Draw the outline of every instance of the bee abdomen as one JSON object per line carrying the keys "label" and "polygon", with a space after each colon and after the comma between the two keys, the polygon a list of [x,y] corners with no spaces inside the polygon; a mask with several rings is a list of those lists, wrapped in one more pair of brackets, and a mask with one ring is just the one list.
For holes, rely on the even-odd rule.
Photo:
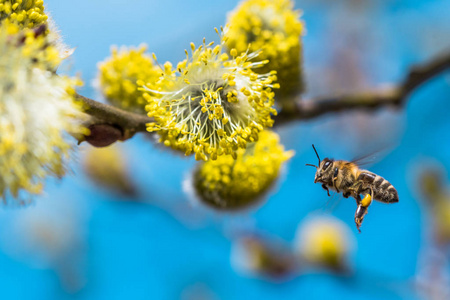
{"label": "bee abdomen", "polygon": [[358,181],[362,181],[367,184],[372,185],[377,177],[380,177],[375,174],[367,171],[365,171],[360,173],[357,179]]}
{"label": "bee abdomen", "polygon": [[364,182],[363,187],[370,187],[373,191],[374,199],[386,203],[394,203],[399,201],[397,192],[393,185],[386,180],[382,177],[368,171],[362,171],[356,180]]}
{"label": "bee abdomen", "polygon": [[371,173],[376,176],[375,177],[371,185],[374,195],[374,199],[385,203],[394,203],[399,201],[398,195],[397,191],[392,184],[382,177]]}

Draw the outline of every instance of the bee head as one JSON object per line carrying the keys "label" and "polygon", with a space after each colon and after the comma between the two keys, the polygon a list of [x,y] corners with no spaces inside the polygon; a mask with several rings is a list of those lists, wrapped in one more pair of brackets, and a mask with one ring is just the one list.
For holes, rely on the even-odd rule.
{"label": "bee head", "polygon": [[326,173],[327,172],[334,161],[333,159],[326,158],[323,160],[321,160],[316,149],[314,145],[312,145],[318,159],[318,166],[310,164],[305,164],[308,166],[312,166],[316,168],[317,170],[315,175],[315,179],[314,182],[324,181],[323,180],[324,173]]}
{"label": "bee head", "polygon": [[324,182],[324,183],[328,180],[324,180],[324,179],[329,177],[330,170],[331,170],[330,166],[332,165],[334,161],[333,159],[326,158],[320,162],[316,172],[315,179],[314,183],[319,182]]}

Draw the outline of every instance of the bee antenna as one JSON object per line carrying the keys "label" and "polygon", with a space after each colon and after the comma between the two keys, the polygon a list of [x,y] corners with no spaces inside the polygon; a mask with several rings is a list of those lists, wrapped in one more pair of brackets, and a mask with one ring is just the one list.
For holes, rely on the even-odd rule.
{"label": "bee antenna", "polygon": [[317,156],[319,161],[319,166],[320,164],[321,160],[315,147],[313,143],[312,146]]}
{"label": "bee antenna", "polygon": [[310,164],[306,164],[306,166],[311,166],[317,168],[319,168],[317,166]]}

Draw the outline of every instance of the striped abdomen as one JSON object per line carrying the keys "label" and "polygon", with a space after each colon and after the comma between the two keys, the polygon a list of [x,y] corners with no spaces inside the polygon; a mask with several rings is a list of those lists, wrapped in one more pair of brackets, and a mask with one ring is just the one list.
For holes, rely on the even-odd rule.
{"label": "striped abdomen", "polygon": [[361,192],[368,188],[372,190],[374,199],[385,203],[394,203],[399,201],[398,194],[396,190],[393,185],[389,183],[386,179],[373,173],[366,171],[362,171],[359,175],[357,180],[363,182],[363,185],[361,187]]}

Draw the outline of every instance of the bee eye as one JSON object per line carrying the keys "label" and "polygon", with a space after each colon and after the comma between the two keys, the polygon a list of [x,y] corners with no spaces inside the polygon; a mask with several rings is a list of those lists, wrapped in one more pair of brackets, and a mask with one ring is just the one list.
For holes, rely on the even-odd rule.
{"label": "bee eye", "polygon": [[326,161],[323,168],[325,170],[329,167],[331,163],[328,161]]}

